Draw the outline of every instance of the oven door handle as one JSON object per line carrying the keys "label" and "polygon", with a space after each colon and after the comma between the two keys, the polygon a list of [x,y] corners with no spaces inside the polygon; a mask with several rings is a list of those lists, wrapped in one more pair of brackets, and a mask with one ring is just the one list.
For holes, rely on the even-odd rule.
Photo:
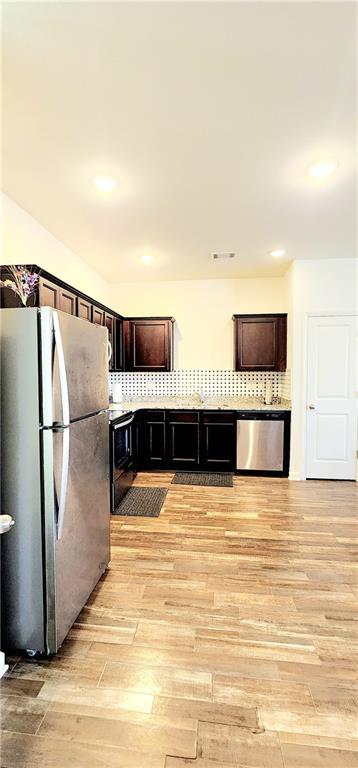
{"label": "oven door handle", "polygon": [[123,422],[122,422],[112,428],[116,431],[118,429],[123,428],[133,423],[134,417],[135,416],[131,416],[129,419]]}

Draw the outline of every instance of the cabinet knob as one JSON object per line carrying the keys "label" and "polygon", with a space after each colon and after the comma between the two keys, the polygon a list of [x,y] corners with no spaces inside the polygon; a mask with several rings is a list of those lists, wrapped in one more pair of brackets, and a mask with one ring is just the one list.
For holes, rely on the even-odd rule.
{"label": "cabinet knob", "polygon": [[315,410],[315,406],[313,404],[309,404],[308,408],[311,410]]}

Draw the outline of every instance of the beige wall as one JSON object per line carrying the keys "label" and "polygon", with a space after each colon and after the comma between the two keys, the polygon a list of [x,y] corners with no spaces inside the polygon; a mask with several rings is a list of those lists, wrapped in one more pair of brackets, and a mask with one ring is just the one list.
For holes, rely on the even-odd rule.
{"label": "beige wall", "polygon": [[350,259],[330,259],[328,260],[307,260],[297,261],[292,264],[287,275],[287,283],[289,294],[290,317],[289,330],[289,342],[291,349],[292,387],[292,424],[290,476],[294,479],[302,479],[305,475],[306,367],[306,330],[307,318],[310,313],[358,313],[357,297],[358,261]]}
{"label": "beige wall", "polygon": [[255,278],[251,279],[194,280],[190,281],[131,283],[115,284],[111,286],[111,306],[125,315],[169,315],[175,317],[175,367],[190,369],[229,369],[233,367],[233,324],[231,318],[233,313],[278,312],[287,312],[287,294],[285,278]]}
{"label": "beige wall", "polygon": [[2,194],[1,201],[2,226],[1,231],[1,264],[14,264],[23,263],[36,264],[69,283],[79,288],[83,291],[104,304],[108,304],[108,284],[80,258],[49,232],[36,220],[9,198]]}
{"label": "beige wall", "polygon": [[2,263],[34,263],[39,265],[98,300],[125,315],[173,315],[176,319],[175,331],[176,337],[175,368],[230,369],[233,364],[233,327],[231,317],[233,313],[288,312],[288,368],[292,370],[292,416],[291,477],[298,480],[304,476],[305,452],[305,328],[308,313],[357,311],[358,279],[357,261],[347,259],[295,261],[283,278],[260,278],[229,280],[197,280],[172,282],[120,283],[110,285],[68,248],[54,237],[34,219],[7,197],[2,197]]}

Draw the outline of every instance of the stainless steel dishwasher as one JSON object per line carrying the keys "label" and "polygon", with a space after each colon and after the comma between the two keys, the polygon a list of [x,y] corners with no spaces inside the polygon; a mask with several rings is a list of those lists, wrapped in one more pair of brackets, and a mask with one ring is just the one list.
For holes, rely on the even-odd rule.
{"label": "stainless steel dishwasher", "polygon": [[278,473],[283,474],[285,470],[285,415],[281,412],[248,412],[238,414],[237,425],[237,456],[236,467],[237,471],[255,473]]}

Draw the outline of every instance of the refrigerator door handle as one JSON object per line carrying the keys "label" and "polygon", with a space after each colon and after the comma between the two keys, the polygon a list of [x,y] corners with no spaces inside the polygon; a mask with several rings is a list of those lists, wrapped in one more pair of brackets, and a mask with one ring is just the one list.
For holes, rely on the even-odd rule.
{"label": "refrigerator door handle", "polygon": [[68,483],[69,461],[70,433],[70,429],[67,427],[61,431],[63,436],[62,449],[62,467],[61,476],[60,493],[58,509],[57,528],[57,540],[60,540],[62,536],[65,512],[67,489]]}
{"label": "refrigerator door handle", "polygon": [[69,402],[68,387],[64,352],[60,328],[59,320],[57,312],[53,312],[53,321],[55,344],[57,351],[59,375],[61,395],[62,414],[63,424],[67,427],[70,423]]}

